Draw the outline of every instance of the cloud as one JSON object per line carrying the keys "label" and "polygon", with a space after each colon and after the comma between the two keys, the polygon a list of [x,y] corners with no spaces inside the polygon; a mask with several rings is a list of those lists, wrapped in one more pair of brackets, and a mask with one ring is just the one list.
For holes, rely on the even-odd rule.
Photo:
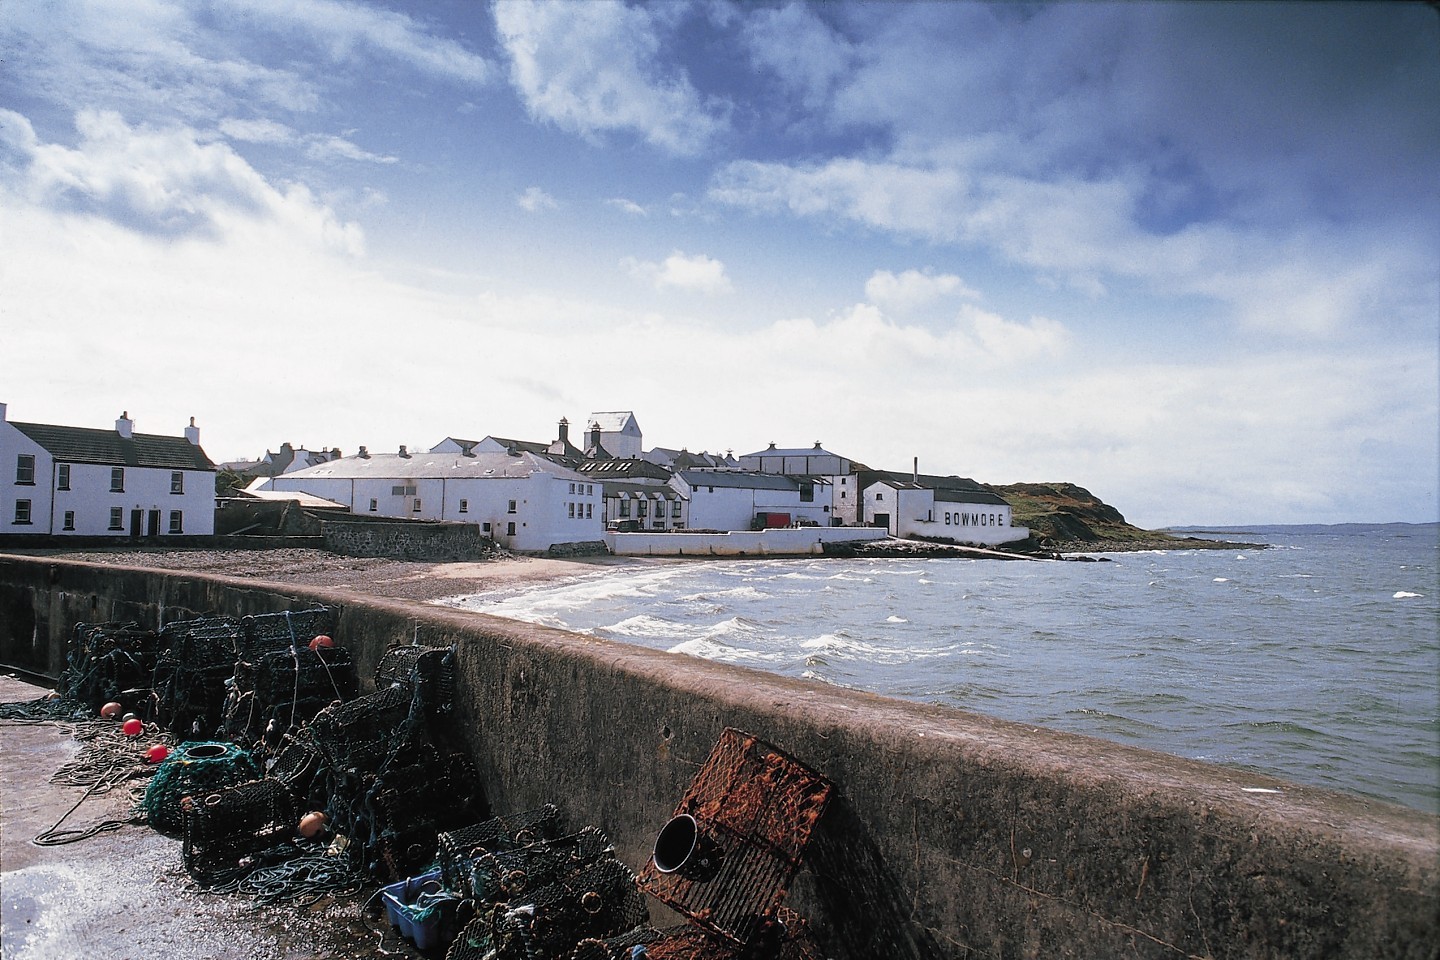
{"label": "cloud", "polygon": [[722,106],[704,102],[684,73],[662,65],[661,13],[652,8],[598,0],[589,2],[536,4],[503,0],[494,7],[497,30],[511,61],[511,81],[532,116],[589,138],[609,131],[630,131],[666,153],[689,156],[698,152],[726,127]]}
{"label": "cloud", "polygon": [[195,131],[180,125],[166,128],[131,127],[115,112],[84,110],[75,115],[80,142],[76,149],[41,142],[24,116],[0,109],[7,165],[18,174],[11,188],[33,203],[106,218],[133,230],[164,237],[216,237],[231,231],[245,231],[262,222],[277,224],[310,243],[356,255],[363,253],[363,235],[356,224],[341,222],[330,209],[318,203],[302,184],[278,190],[224,143],[203,143]]}
{"label": "cloud", "polygon": [[732,293],[733,287],[725,272],[724,264],[703,254],[688,256],[677,250],[660,263],[639,260],[626,257],[621,262],[622,268],[633,277],[651,284],[657,289],[671,288],[708,294]]}
{"label": "cloud", "polygon": [[390,155],[379,155],[363,149],[348,139],[324,135],[314,135],[306,138],[306,154],[309,158],[321,161],[335,159],[341,159],[380,164],[392,164],[398,162],[398,158]]}
{"label": "cloud", "polygon": [[950,274],[937,275],[930,271],[921,272],[911,269],[898,275],[886,270],[877,270],[865,284],[865,293],[868,301],[891,313],[905,314],[927,306],[945,297],[953,296],[978,299],[979,294],[970,288],[957,276]]}
{"label": "cloud", "polygon": [[553,210],[558,208],[558,203],[553,197],[537,186],[531,186],[522,193],[517,200],[518,205],[527,212],[536,213],[545,210]]}
{"label": "cloud", "polygon": [[744,19],[740,35],[754,65],[773,74],[787,91],[808,111],[818,110],[825,105],[834,86],[850,68],[853,51],[847,41],[824,22],[816,10],[806,5],[794,3],[775,9],[755,9]]}
{"label": "cloud", "polygon": [[641,205],[631,200],[619,197],[606,199],[605,203],[629,215],[639,217],[644,217],[648,216],[648,211]]}

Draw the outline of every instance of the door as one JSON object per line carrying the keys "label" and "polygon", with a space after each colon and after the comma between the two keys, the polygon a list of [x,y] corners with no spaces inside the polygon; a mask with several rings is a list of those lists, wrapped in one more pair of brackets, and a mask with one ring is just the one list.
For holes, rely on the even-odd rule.
{"label": "door", "polygon": [[133,538],[138,538],[142,535],[143,511],[138,509],[131,510],[130,521],[130,536]]}
{"label": "door", "polygon": [[147,523],[147,537],[155,537],[159,536],[160,526],[161,511],[157,509],[153,509],[148,512]]}
{"label": "door", "polygon": [[876,527],[888,529],[890,525],[890,515],[887,513],[875,513],[872,526]]}

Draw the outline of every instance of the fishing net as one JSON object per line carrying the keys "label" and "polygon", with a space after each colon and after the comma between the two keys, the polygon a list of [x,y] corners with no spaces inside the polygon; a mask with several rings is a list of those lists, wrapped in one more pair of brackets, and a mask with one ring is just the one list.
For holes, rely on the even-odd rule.
{"label": "fishing net", "polygon": [[303,805],[312,807],[324,805],[324,799],[315,788],[317,775],[320,771],[325,760],[311,726],[307,725],[284,735],[267,762],[267,775],[283,784],[294,798]]}
{"label": "fishing net", "polygon": [[75,625],[67,651],[67,665],[58,678],[56,689],[61,696],[95,711],[107,702],[118,701],[141,717],[149,717],[152,698],[151,686],[161,638],[155,632],[143,629],[134,622],[97,624],[79,623]]}
{"label": "fishing net", "polygon": [[472,899],[494,902],[512,901],[525,896],[527,892],[558,882],[572,874],[580,867],[614,853],[609,841],[602,831],[592,826],[570,836],[511,849],[504,849],[482,854],[474,859],[461,888]]}
{"label": "fishing net", "polygon": [[472,869],[477,860],[494,852],[528,846],[541,841],[554,839],[560,835],[561,828],[557,806],[547,803],[542,807],[513,814],[495,817],[454,830],[441,832],[437,836],[437,860],[445,888],[464,892],[467,897],[474,897],[474,892],[469,886]]}
{"label": "fishing net", "polygon": [[251,660],[242,659],[235,662],[233,675],[227,683],[225,710],[225,729],[228,736],[238,742],[254,744],[257,755],[266,755],[278,746],[285,735],[310,722],[323,709],[333,703],[353,700],[359,691],[355,666],[348,650],[341,647],[286,647],[266,652]]}
{"label": "fishing net", "polygon": [[154,670],[155,718],[160,725],[175,732],[179,737],[199,740],[214,736],[221,731],[228,680],[233,673],[239,624],[231,618],[220,617],[175,622],[161,629],[161,650]]}
{"label": "fishing net", "polygon": [[600,940],[638,927],[648,918],[644,900],[634,883],[634,875],[614,857],[607,855],[578,867],[562,879],[537,888],[505,903],[483,905],[454,941],[446,955],[447,960],[555,960],[571,956],[577,944],[585,940]]}
{"label": "fishing net", "polygon": [[284,859],[296,852],[292,840],[296,829],[296,816],[292,800],[284,785],[275,780],[258,779],[222,788],[203,796],[193,795],[180,805],[183,813],[183,864],[192,877],[203,883],[220,881],[251,870],[262,861]]}
{"label": "fishing net", "polygon": [[184,812],[182,801],[187,798],[202,800],[224,788],[260,778],[260,772],[248,753],[229,742],[187,742],[181,744],[155,771],[146,790],[141,806],[148,823],[155,829],[168,832],[181,832],[184,826]]}

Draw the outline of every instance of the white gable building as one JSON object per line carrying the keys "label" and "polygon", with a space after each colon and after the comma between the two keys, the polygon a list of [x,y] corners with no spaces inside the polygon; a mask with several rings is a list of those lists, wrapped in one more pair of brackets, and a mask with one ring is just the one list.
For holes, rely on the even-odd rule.
{"label": "white gable building", "polygon": [[206,536],[214,533],[216,467],[199,447],[199,432],[192,420],[183,437],[136,433],[128,413],[122,415],[111,430],[8,421],[6,404],[0,403],[0,496],[0,533],[23,535],[129,537]]}
{"label": "white gable building", "polygon": [[303,492],[344,504],[353,514],[478,524],[483,532],[510,549],[541,553],[554,545],[597,541],[603,539],[603,494],[600,484],[535,453],[410,453],[402,446],[396,455],[364,452],[268,480],[263,489]]}
{"label": "white gable building", "polygon": [[606,452],[616,458],[641,457],[643,450],[643,435],[632,411],[609,411],[607,412],[593,412],[589,415],[586,432],[588,437],[598,426],[600,442]]}
{"label": "white gable building", "polygon": [[863,492],[862,508],[865,525],[886,528],[891,535],[899,537],[922,537],[980,546],[994,546],[1026,539],[1029,535],[1029,528],[1011,526],[1011,507],[998,495],[981,490],[931,489],[914,481],[887,479],[872,483]]}

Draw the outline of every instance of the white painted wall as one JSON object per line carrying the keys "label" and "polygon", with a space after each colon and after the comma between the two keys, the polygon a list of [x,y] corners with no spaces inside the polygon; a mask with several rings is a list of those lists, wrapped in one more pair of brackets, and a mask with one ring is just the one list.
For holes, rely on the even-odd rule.
{"label": "white painted wall", "polygon": [[786,556],[820,554],[824,543],[849,542],[886,539],[888,534],[880,528],[811,528],[807,527],[718,533],[607,533],[605,539],[613,554],[629,556]]}

